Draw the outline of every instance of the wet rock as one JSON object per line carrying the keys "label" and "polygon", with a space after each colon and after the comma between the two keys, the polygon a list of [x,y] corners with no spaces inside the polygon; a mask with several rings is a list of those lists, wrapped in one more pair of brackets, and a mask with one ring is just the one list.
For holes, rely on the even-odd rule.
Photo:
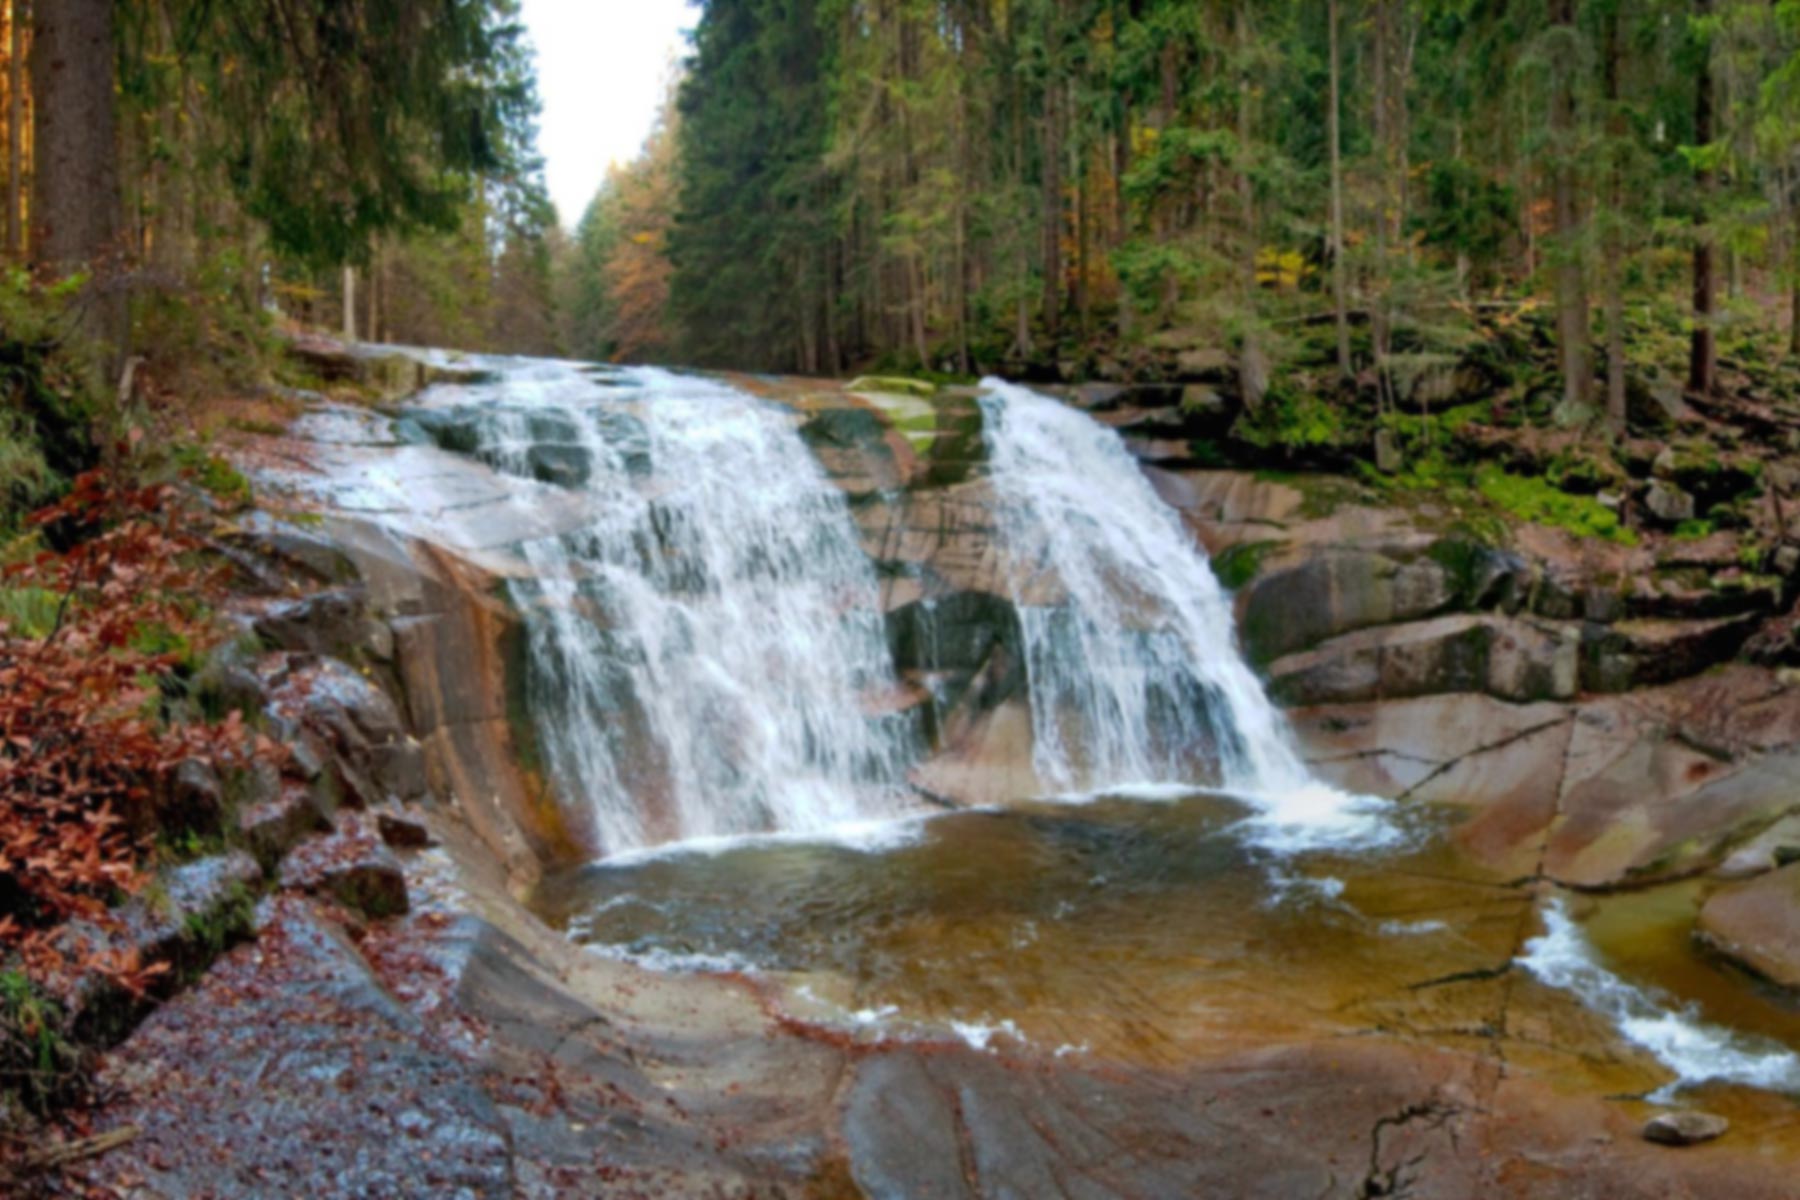
{"label": "wet rock", "polygon": [[457,409],[421,409],[407,409],[408,418],[441,448],[454,453],[475,454],[481,446],[481,425],[479,415],[471,410]]}
{"label": "wet rock", "polygon": [[1800,989],[1800,864],[1790,864],[1744,883],[1728,886],[1715,893],[1701,909],[1696,932],[1703,942],[1719,954],[1784,987]]}
{"label": "wet rock", "polygon": [[987,592],[961,591],[936,599],[915,601],[889,612],[886,618],[889,643],[896,666],[903,670],[975,672],[987,661],[997,643],[1018,648],[1020,637],[1017,612],[1009,600]]}
{"label": "wet rock", "polygon": [[280,878],[282,888],[327,896],[374,919],[406,913],[410,906],[404,873],[398,860],[368,825],[346,813],[338,819],[336,830],[330,834],[304,842],[283,863]]}
{"label": "wet rock", "polygon": [[139,1124],[142,1135],[96,1164],[97,1170],[135,1174],[148,1194],[167,1196],[225,1195],[342,1198],[369,1196],[459,1196],[498,1200],[515,1196],[504,1120],[470,1064],[427,1043],[421,1022],[383,987],[349,941],[307,900],[287,896],[263,907],[259,942],[227,956],[198,988],[154,1013],[117,1056],[133,1084],[117,1118]]}
{"label": "wet rock", "polygon": [[533,477],[542,482],[566,488],[578,488],[587,484],[592,472],[592,455],[585,447],[568,445],[540,444],[531,447],[527,454],[527,461]]}
{"label": "wet rock", "polygon": [[1689,1110],[1659,1114],[1644,1125],[1642,1135],[1646,1141],[1662,1145],[1680,1147],[1690,1146],[1714,1140],[1722,1136],[1729,1128],[1729,1121],[1724,1117],[1708,1113]]}

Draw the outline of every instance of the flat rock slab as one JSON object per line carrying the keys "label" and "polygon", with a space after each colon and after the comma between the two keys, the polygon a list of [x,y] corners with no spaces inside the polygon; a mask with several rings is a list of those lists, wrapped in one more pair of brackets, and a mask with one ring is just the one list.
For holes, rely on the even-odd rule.
{"label": "flat rock slab", "polygon": [[854,1180],[866,1195],[878,1198],[1227,1196],[1241,1198],[1408,1196],[1414,1200],[1549,1196],[1617,1200],[1729,1195],[1738,1200],[1792,1196],[1792,1162],[1671,1155],[1639,1139],[1638,1128],[1615,1104],[1564,1095],[1526,1076],[1495,1083],[1491,1062],[1396,1041],[1339,1041],[1274,1048],[1165,1073],[1106,1064],[1080,1069],[1015,1062],[958,1048],[928,1054],[909,1049],[862,1060],[845,1094],[843,1135]]}
{"label": "flat rock slab", "polygon": [[278,1197],[450,1196],[510,1198],[514,1193],[504,1122],[467,1063],[428,1044],[423,1024],[378,983],[350,942],[306,900],[287,896],[264,907],[262,938],[224,957],[198,988],[158,1010],[111,1059],[108,1079],[130,1092],[116,1115],[143,1127],[141,1137],[90,1165],[95,1182],[136,1177],[147,1196]]}
{"label": "flat rock slab", "polygon": [[1727,887],[1714,894],[1701,909],[1698,926],[1699,934],[1713,949],[1762,976],[1789,988],[1800,988],[1800,863],[1794,863],[1749,881]]}

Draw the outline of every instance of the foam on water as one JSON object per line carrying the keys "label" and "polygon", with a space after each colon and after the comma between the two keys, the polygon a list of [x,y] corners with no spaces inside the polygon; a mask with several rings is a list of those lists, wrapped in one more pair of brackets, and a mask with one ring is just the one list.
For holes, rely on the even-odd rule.
{"label": "foam on water", "polygon": [[1551,900],[1543,910],[1545,933],[1527,942],[1517,962],[1542,983],[1572,993],[1588,1008],[1610,1019],[1626,1040],[1648,1052],[1676,1077],[1651,1097],[1664,1101],[1683,1088],[1711,1081],[1734,1083],[1788,1093],[1800,1093],[1800,1055],[1766,1039],[1747,1037],[1705,1022],[1691,1008],[1678,1005],[1657,991],[1633,985],[1605,968],[1559,898]]}
{"label": "foam on water", "polygon": [[536,364],[505,373],[494,404],[481,410],[478,453],[509,473],[529,477],[546,465],[576,467],[590,517],[573,530],[527,540],[520,548],[531,573],[511,586],[527,624],[533,668],[532,713],[552,771],[564,796],[586,799],[601,852],[616,853],[669,842],[775,831],[823,833],[898,810],[898,784],[916,751],[904,722],[865,711],[864,698],[895,689],[873,569],[860,548],[847,504],[802,442],[787,411],[724,384],[651,370],[626,371],[603,386],[571,365]]}

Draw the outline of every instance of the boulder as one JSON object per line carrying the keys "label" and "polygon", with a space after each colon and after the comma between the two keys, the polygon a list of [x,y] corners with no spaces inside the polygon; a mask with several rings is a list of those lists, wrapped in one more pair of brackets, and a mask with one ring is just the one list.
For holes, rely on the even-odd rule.
{"label": "boulder", "polygon": [[1700,1111],[1687,1110],[1659,1114],[1646,1123],[1641,1134],[1647,1142],[1676,1147],[1691,1146],[1719,1138],[1729,1129],[1729,1122],[1725,1117]]}
{"label": "boulder", "polygon": [[454,453],[473,454],[479,450],[481,443],[481,421],[478,412],[468,409],[419,408],[406,410],[406,419],[410,421],[440,448]]}
{"label": "boulder", "polygon": [[238,813],[238,829],[244,844],[266,869],[271,869],[308,835],[331,827],[313,792],[304,786],[289,784],[273,797],[247,806]]}
{"label": "boulder", "polygon": [[1644,497],[1644,504],[1647,511],[1663,524],[1672,526],[1695,517],[1695,502],[1693,496],[1672,483],[1659,479],[1652,482]]}
{"label": "boulder", "polygon": [[568,488],[584,487],[592,475],[592,454],[585,446],[552,443],[533,445],[527,453],[527,460],[533,477],[542,482]]}
{"label": "boulder", "polygon": [[311,750],[329,765],[329,774],[348,799],[360,805],[374,804],[392,797],[405,801],[422,798],[427,792],[424,756],[418,743],[408,735],[393,701],[383,691],[347,665],[335,659],[277,658],[283,664],[274,677],[270,713],[293,733],[312,743]]}
{"label": "boulder", "polygon": [[1430,557],[1420,556],[1404,561],[1372,551],[1345,549],[1315,553],[1293,566],[1268,570],[1239,593],[1240,624],[1246,650],[1253,661],[1264,662],[1308,647],[1333,636],[1373,626],[1418,619],[1449,607],[1455,595],[1447,568]]}

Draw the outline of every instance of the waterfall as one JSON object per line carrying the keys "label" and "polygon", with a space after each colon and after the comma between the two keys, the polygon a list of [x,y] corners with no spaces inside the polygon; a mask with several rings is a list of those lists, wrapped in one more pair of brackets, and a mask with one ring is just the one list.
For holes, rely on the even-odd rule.
{"label": "waterfall", "polygon": [[1286,846],[1380,842],[1392,836],[1375,799],[1342,795],[1313,780],[1292,744],[1285,722],[1238,651],[1231,602],[1176,513],[1156,495],[1117,433],[1071,407],[1004,381],[987,379],[980,402],[1001,555],[1021,624],[1037,774],[1055,787],[1088,788],[1209,778],[1255,805],[1266,842]]}
{"label": "waterfall", "polygon": [[892,810],[894,786],[916,753],[905,721],[869,711],[895,685],[872,568],[861,550],[846,502],[816,464],[785,410],[719,383],[637,369],[603,381],[561,365],[508,373],[498,403],[479,410],[477,453],[508,473],[551,479],[585,493],[586,515],[571,529],[522,544],[529,575],[510,584],[530,636],[532,713],[548,768],[566,798],[586,797],[601,851],[611,853],[674,840],[769,831],[818,831]]}

